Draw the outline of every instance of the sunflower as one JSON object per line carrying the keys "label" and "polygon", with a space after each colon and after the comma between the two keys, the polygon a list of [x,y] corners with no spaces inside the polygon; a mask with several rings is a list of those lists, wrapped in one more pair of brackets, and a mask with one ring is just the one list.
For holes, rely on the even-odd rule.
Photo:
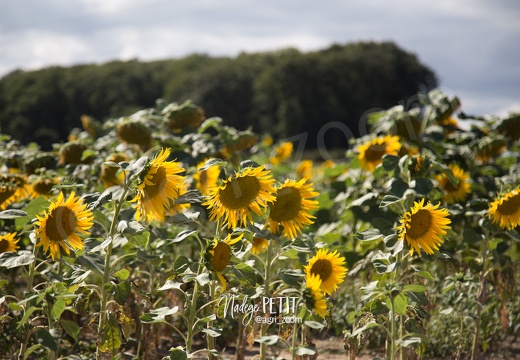
{"label": "sunflower", "polygon": [[293,151],[293,143],[291,142],[282,142],[275,150],[275,154],[274,156],[269,158],[269,162],[275,165],[279,164],[290,157]]}
{"label": "sunflower", "polygon": [[378,137],[359,146],[358,149],[359,153],[358,158],[360,162],[360,166],[367,171],[373,171],[377,165],[379,165],[382,161],[383,156],[387,154],[392,155],[397,155],[401,147],[398,136],[387,135],[383,137]]}
{"label": "sunflower", "polygon": [[19,247],[17,244],[19,240],[20,239],[15,239],[16,233],[10,233],[6,234],[0,235],[0,254],[7,252],[16,252]]}
{"label": "sunflower", "polygon": [[320,288],[322,283],[322,281],[319,276],[315,274],[311,274],[311,275],[307,277],[306,285],[306,289],[304,292],[304,296],[307,307],[312,310],[315,310],[320,317],[324,318],[327,312],[327,305],[326,300],[322,291]]}
{"label": "sunflower", "polygon": [[61,146],[59,153],[59,165],[78,164],[87,164],[93,162],[93,156],[89,156],[85,158],[83,156],[84,152],[89,148],[87,146],[76,141],[71,141]]}
{"label": "sunflower", "polygon": [[[205,169],[207,170],[198,171],[194,174],[193,178],[197,181],[196,188],[200,191],[202,195],[209,195],[212,188],[217,186],[219,177],[221,172],[220,166],[215,165]],[[197,169],[198,169],[204,166],[208,159],[206,159],[197,165]]]}
{"label": "sunflower", "polygon": [[305,160],[301,161],[296,170],[298,174],[301,178],[305,178],[309,179],[312,177],[313,163],[311,160]]}
{"label": "sunflower", "polygon": [[216,273],[222,285],[224,290],[226,289],[226,281],[223,275],[222,276],[222,272],[229,264],[231,259],[232,253],[231,246],[243,238],[244,234],[242,234],[235,238],[231,238],[231,234],[227,234],[229,235],[225,239],[221,241],[215,238],[208,248],[205,257],[206,263],[208,268]]}
{"label": "sunflower", "polygon": [[118,124],[117,129],[117,135],[119,139],[126,143],[138,145],[142,147],[147,148],[152,145],[152,135],[149,129],[146,124],[140,121],[136,120],[124,120]]}
{"label": "sunflower", "polygon": [[37,215],[36,227],[35,234],[37,239],[41,239],[36,243],[36,247],[43,246],[44,252],[50,251],[51,259],[60,258],[60,246],[64,249],[67,254],[70,254],[69,246],[75,250],[79,250],[83,249],[83,243],[78,234],[89,234],[88,230],[92,227],[94,217],[91,211],[86,208],[88,204],[83,204],[79,197],[76,197],[73,191],[65,201],[63,192],[60,192],[56,200],[50,204],[48,211],[42,215]]}
{"label": "sunflower", "polygon": [[338,251],[329,252],[327,249],[320,249],[315,256],[310,259],[308,263],[304,268],[306,275],[306,279],[307,283],[312,283],[311,279],[313,275],[317,275],[321,281],[321,289],[329,295],[337,289],[339,284],[342,283],[346,275],[347,269],[345,265],[345,258],[340,256]]}
{"label": "sunflower", "polygon": [[421,248],[428,254],[433,254],[434,250],[438,250],[443,241],[441,237],[447,234],[451,221],[448,217],[449,213],[447,209],[438,209],[440,204],[433,206],[429,201],[427,205],[424,205],[424,198],[419,202],[414,202],[414,206],[409,211],[405,213],[403,217],[400,221],[401,225],[397,227],[400,231],[399,240],[406,240],[407,244],[411,247],[410,252],[411,256],[415,250],[420,255]]}
{"label": "sunflower", "polygon": [[451,203],[455,203],[464,200],[471,191],[471,186],[469,180],[469,174],[463,171],[458,165],[454,164],[450,164],[449,167],[455,177],[458,181],[458,185],[453,185],[446,174],[441,174],[436,176],[437,182],[438,180],[440,186],[444,189],[445,194],[443,198],[446,202]]}
{"label": "sunflower", "polygon": [[[112,166],[105,164],[103,164],[101,168],[100,180],[102,181],[104,188],[108,188],[112,186],[122,185],[124,180],[124,173],[120,168]],[[106,159],[107,162],[111,162],[118,163],[128,160],[127,156],[123,153],[114,153],[109,156]]]}
{"label": "sunflower", "polygon": [[0,210],[4,210],[8,205],[12,203],[17,190],[14,186],[6,185],[1,185],[0,188]]}
{"label": "sunflower", "polygon": [[160,150],[160,154],[149,163],[148,168],[141,181],[137,186],[137,194],[130,202],[137,202],[136,209],[136,219],[139,220],[145,218],[150,222],[154,220],[164,221],[167,210],[174,205],[175,200],[179,197],[183,185],[185,181],[185,177],[177,175],[185,170],[179,162],[166,161],[170,153],[170,148]]}
{"label": "sunflower", "polygon": [[511,230],[520,225],[520,188],[517,188],[501,196],[491,203],[488,211],[493,223],[498,224],[502,228]]}
{"label": "sunflower", "polygon": [[308,212],[319,208],[318,201],[309,199],[320,195],[312,187],[312,183],[305,184],[306,180],[305,178],[299,181],[287,179],[284,184],[279,187],[276,192],[276,197],[274,201],[268,203],[270,211],[268,222],[270,231],[274,234],[279,234],[279,225],[283,225],[283,234],[289,238],[294,238],[300,234],[303,226],[312,224],[315,217]]}
{"label": "sunflower", "polygon": [[32,199],[42,196],[46,198],[50,198],[52,194],[52,190],[56,182],[51,179],[47,179],[41,178],[32,182],[30,186],[29,195]]}
{"label": "sunflower", "polygon": [[262,208],[267,208],[267,202],[273,202],[275,198],[272,194],[274,190],[273,186],[274,180],[271,173],[262,166],[254,168],[252,167],[245,168],[231,176],[220,185],[213,188],[207,201],[203,203],[210,211],[210,220],[224,220],[227,224],[228,228],[235,228],[240,221],[241,225],[245,226],[248,221],[253,223],[252,212],[261,217],[262,213]]}
{"label": "sunflower", "polygon": [[266,250],[268,246],[268,240],[264,238],[256,237],[254,237],[252,243],[251,253],[255,255],[257,255]]}
{"label": "sunflower", "polygon": [[477,159],[482,162],[486,162],[492,160],[502,154],[507,148],[507,142],[505,138],[497,136],[495,137],[487,137],[485,138],[477,144],[476,155]]}

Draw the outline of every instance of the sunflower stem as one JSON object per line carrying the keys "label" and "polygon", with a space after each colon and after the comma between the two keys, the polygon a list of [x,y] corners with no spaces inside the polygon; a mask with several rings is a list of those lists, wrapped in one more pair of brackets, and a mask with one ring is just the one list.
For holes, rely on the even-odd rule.
{"label": "sunflower stem", "polygon": [[[100,302],[100,308],[98,330],[98,343],[99,345],[101,341],[100,337],[106,322],[107,315],[106,312],[109,293],[106,286],[110,281],[111,267],[111,259],[114,235],[117,228],[117,223],[121,209],[125,201],[131,182],[126,183],[123,191],[119,200],[116,204],[114,211],[114,215],[110,227],[108,237],[112,239],[107,247],[105,257],[105,268],[101,283],[100,290],[101,295]],[[97,344],[96,353],[96,359],[100,360],[102,356],[100,348]]]}
{"label": "sunflower stem", "polygon": [[[195,321],[197,309],[196,307],[198,298],[199,284],[197,280],[194,280],[194,286],[193,293],[190,306],[187,328],[188,331],[186,341],[186,351],[189,356],[192,350],[192,342],[194,334]],[[197,271],[197,276],[200,275],[202,266],[200,262]]]}
{"label": "sunflower stem", "polygon": [[37,257],[38,253],[38,247],[35,245],[33,248],[33,253],[34,259],[29,265],[29,271],[27,283],[27,292],[29,292],[33,289],[33,285],[35,273]]}
{"label": "sunflower stem", "polygon": [[[270,278],[271,260],[272,244],[272,240],[268,240],[268,246],[266,250],[266,255],[264,285],[264,297],[268,298],[270,295]],[[261,360],[266,360],[266,345],[264,341],[260,345],[260,356]],[[267,336],[267,331],[268,325],[267,323],[263,322],[261,326],[261,337]]]}
{"label": "sunflower stem", "polygon": [[486,271],[486,266],[488,250],[488,243],[490,236],[488,232],[489,231],[485,231],[484,238],[482,242],[482,268],[479,275],[479,284],[476,295],[477,313],[475,327],[475,331],[473,339],[471,355],[471,360],[476,360],[479,354],[480,340],[480,331],[482,310],[483,304],[480,302],[484,299],[481,299],[484,291]]}
{"label": "sunflower stem", "polygon": [[[211,351],[215,349],[215,338],[207,333],[207,338],[208,356],[210,360],[214,360],[214,356]],[[215,297],[215,288],[216,280],[212,280],[210,284],[210,296],[211,302],[213,302]],[[212,319],[208,323],[207,327],[211,330],[214,324]]]}

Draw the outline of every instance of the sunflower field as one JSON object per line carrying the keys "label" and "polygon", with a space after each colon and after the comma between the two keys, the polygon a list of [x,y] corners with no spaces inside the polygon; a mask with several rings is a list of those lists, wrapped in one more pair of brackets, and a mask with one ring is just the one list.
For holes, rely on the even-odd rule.
{"label": "sunflower field", "polygon": [[520,115],[476,117],[462,113],[459,98],[436,91],[417,95],[411,103],[372,113],[360,124],[361,138],[348,137],[350,130],[334,122],[327,130],[344,132],[348,150],[329,149],[318,137],[318,150],[304,151],[307,133],[274,142],[270,136],[225,126],[221,118],[206,118],[202,108],[188,101],[181,104],[157,101],[156,107],[102,123],[86,115],[81,118],[82,129],[72,130],[67,143],[55,144],[53,151],[42,151],[37,144],[23,145],[4,134],[0,139],[0,359],[316,359],[331,355],[320,340],[340,343],[337,359],[375,358],[386,359],[479,359],[499,353],[502,347],[517,343],[520,329]]}

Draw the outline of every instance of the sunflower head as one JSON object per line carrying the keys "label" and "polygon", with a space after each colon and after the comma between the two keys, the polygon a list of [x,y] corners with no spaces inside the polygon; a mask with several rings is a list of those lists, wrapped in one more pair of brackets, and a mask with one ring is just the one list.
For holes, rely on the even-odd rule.
{"label": "sunflower head", "polygon": [[512,140],[515,141],[520,139],[520,114],[514,114],[500,121],[497,126],[497,131],[501,134],[508,137]]}
{"label": "sunflower head", "polygon": [[48,210],[44,213],[36,216],[37,217],[35,234],[37,239],[36,247],[42,246],[45,252],[50,252],[52,259],[60,258],[61,254],[60,247],[69,255],[71,247],[74,251],[83,249],[83,242],[78,234],[88,234],[89,230],[92,226],[94,217],[91,211],[87,208],[87,204],[83,204],[80,198],[75,196],[73,191],[66,200],[63,193],[61,191],[56,200],[51,203]]}
{"label": "sunflower head", "polygon": [[306,275],[306,280],[308,284],[312,276],[318,276],[321,281],[321,289],[329,295],[333,293],[344,280],[347,270],[345,263],[345,258],[340,256],[337,250],[329,253],[328,249],[320,249],[315,256],[310,259],[308,263],[304,268]]}
{"label": "sunflower head", "polygon": [[403,217],[400,221],[401,225],[397,227],[400,231],[399,240],[405,240],[410,248],[410,255],[415,251],[420,255],[421,249],[428,254],[433,254],[434,250],[438,250],[443,241],[442,236],[445,236],[450,228],[451,221],[448,217],[449,213],[447,209],[438,209],[440,204],[434,206],[429,201],[427,205],[424,205],[424,198],[420,202],[415,202],[413,207],[409,211],[405,213]]}
{"label": "sunflower head", "polygon": [[8,234],[4,234],[0,235],[0,254],[7,252],[15,252],[20,248],[17,245],[19,239],[15,239],[16,233],[6,233]]}
{"label": "sunflower head", "polygon": [[46,169],[56,169],[57,163],[55,156],[48,154],[40,154],[35,157],[30,159],[25,165],[25,174],[30,175],[35,174],[38,170],[43,168]]}
{"label": "sunflower head", "polygon": [[149,129],[143,122],[136,120],[127,120],[119,123],[117,127],[117,136],[123,141],[129,144],[134,144],[146,148],[150,147],[152,143],[152,137],[151,133]]}
{"label": "sunflower head", "polygon": [[520,188],[518,188],[496,198],[490,205],[488,211],[488,215],[494,224],[498,224],[502,228],[512,230],[520,225]]}
{"label": "sunflower head", "polygon": [[59,156],[59,164],[63,165],[72,164],[86,164],[90,163],[94,160],[91,156],[83,160],[83,151],[87,150],[87,146],[75,141],[71,141],[61,146]]}
{"label": "sunflower head", "polygon": [[469,180],[469,174],[463,171],[458,165],[454,164],[450,164],[449,167],[455,177],[459,182],[455,185],[451,182],[446,174],[441,174],[436,176],[436,179],[441,187],[443,188],[445,194],[443,198],[446,202],[450,203],[454,203],[459,202],[464,200],[471,191],[471,186]]}
{"label": "sunflower head", "polygon": [[216,273],[225,290],[226,284],[225,279],[221,273],[230,263],[232,255],[232,251],[231,246],[243,238],[244,234],[242,234],[235,238],[232,238],[230,233],[224,240],[219,240],[215,238],[209,245],[205,254],[205,262],[208,269]]}
{"label": "sunflower head", "polygon": [[263,216],[263,211],[267,206],[267,202],[271,202],[275,199],[272,194],[274,190],[273,186],[274,180],[271,173],[262,166],[254,168],[250,167],[242,169],[234,175],[223,181],[222,185],[213,187],[207,201],[203,203],[210,211],[210,220],[221,220],[227,224],[228,228],[236,228],[239,223],[244,226],[249,222],[253,222],[253,213],[259,216]]}
{"label": "sunflower head", "polygon": [[[102,181],[105,188],[122,184],[124,179],[124,175],[122,171],[118,167],[114,167],[104,164],[103,164],[101,168],[100,180]],[[106,160],[111,162],[118,163],[123,161],[127,161],[128,159],[124,153],[114,153],[107,157]]]}
{"label": "sunflower head", "polygon": [[227,141],[222,151],[226,158],[230,156],[241,152],[251,148],[258,142],[258,136],[250,131],[243,131],[245,132],[240,132],[234,136],[233,136],[231,140]]}
{"label": "sunflower head", "polygon": [[291,142],[284,142],[277,146],[274,152],[274,156],[270,157],[269,160],[271,164],[275,165],[279,164],[284,161],[290,157],[293,151],[293,143]]}
{"label": "sunflower head", "polygon": [[[200,191],[202,195],[210,195],[211,189],[217,186],[221,171],[220,166],[214,165],[204,170],[196,172],[193,177],[196,182],[196,188]],[[197,169],[202,168],[209,159],[205,159],[205,160],[201,162],[197,165]]]}
{"label": "sunflower head", "polygon": [[418,116],[414,116],[408,113],[403,117],[401,117],[395,120],[394,127],[395,125],[395,133],[399,138],[409,140],[415,140],[421,134],[422,126],[422,122]]}
{"label": "sunflower head", "polygon": [[[27,178],[24,174],[11,173],[9,174],[4,174],[0,175],[0,184],[4,189],[0,198],[0,207],[4,207],[10,205],[10,204],[24,199],[28,194],[28,189]],[[10,193],[14,190],[14,193]]]}
{"label": "sunflower head", "polygon": [[413,177],[423,177],[428,176],[431,163],[430,159],[427,157],[420,155],[416,155],[412,157],[411,158],[408,167],[408,169]]}
{"label": "sunflower head", "polygon": [[94,139],[102,135],[102,125],[92,117],[87,115],[82,115],[80,119],[82,124],[83,129]]}
{"label": "sunflower head", "polygon": [[324,318],[327,312],[327,305],[325,297],[323,292],[321,288],[322,281],[318,275],[312,274],[306,278],[306,288],[303,295],[307,308],[315,311],[320,317]]}
{"label": "sunflower head", "polygon": [[360,166],[367,171],[373,171],[377,165],[381,163],[384,155],[398,155],[401,145],[398,136],[387,135],[383,137],[378,137],[363,144],[358,147],[359,154],[358,158],[360,162]]}
{"label": "sunflower head", "polygon": [[136,219],[139,220],[145,218],[150,222],[154,220],[163,221],[169,209],[175,205],[175,201],[179,196],[184,185],[186,177],[177,175],[185,171],[179,162],[171,161],[167,161],[170,154],[170,148],[162,149],[155,159],[150,161],[146,169],[141,176],[142,181],[136,186],[137,194],[130,202],[136,202]]}
{"label": "sunflower head", "polygon": [[196,105],[191,103],[190,101],[186,101],[186,102],[180,105],[175,104],[171,104],[166,107],[163,111],[167,120],[166,124],[172,131],[177,132],[185,128],[195,128],[199,127],[202,122],[206,119],[204,112],[202,108]]}
{"label": "sunflower head", "polygon": [[252,243],[251,253],[255,255],[257,255],[265,251],[268,247],[268,240],[264,238],[256,237],[254,237]]}
{"label": "sunflower head", "polygon": [[56,183],[53,179],[39,178],[31,183],[30,188],[30,194],[31,198],[36,198],[40,196],[43,196],[47,198],[51,197],[53,188]]}
{"label": "sunflower head", "polygon": [[314,217],[308,212],[319,208],[318,201],[312,199],[320,194],[313,189],[312,183],[305,184],[306,180],[305,178],[299,181],[287,179],[284,184],[279,187],[275,194],[275,200],[268,203],[270,211],[268,221],[270,231],[274,234],[278,234],[280,231],[279,227],[283,225],[283,235],[289,238],[294,238],[300,234],[302,229],[306,225],[311,225],[314,221]]}
{"label": "sunflower head", "polygon": [[507,142],[504,138],[500,136],[494,137],[485,137],[482,141],[478,143],[476,151],[476,156],[479,161],[486,162],[492,160],[506,150]]}
{"label": "sunflower head", "polygon": [[8,205],[15,201],[14,198],[14,194],[15,196],[17,190],[15,186],[9,185],[0,185],[0,210],[1,210],[5,209]]}
{"label": "sunflower head", "polygon": [[312,175],[313,166],[313,162],[310,160],[304,160],[302,161],[301,161],[296,170],[298,174],[301,178],[304,178],[311,179]]}

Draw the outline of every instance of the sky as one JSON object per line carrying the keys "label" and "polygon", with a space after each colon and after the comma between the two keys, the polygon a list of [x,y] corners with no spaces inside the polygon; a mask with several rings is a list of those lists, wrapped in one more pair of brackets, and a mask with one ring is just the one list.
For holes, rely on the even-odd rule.
{"label": "sky", "polygon": [[435,71],[439,78],[441,89],[460,98],[463,112],[476,115],[493,114],[503,115],[510,111],[520,111],[520,1],[514,0],[228,0],[0,0],[0,77],[16,69],[31,70],[54,65],[67,66],[79,64],[135,59],[145,61],[183,57],[196,52],[216,56],[235,56],[242,52],[273,51],[291,46],[305,52],[323,49],[335,43],[342,44],[358,41],[393,41],[404,50],[417,55],[420,61]]}

